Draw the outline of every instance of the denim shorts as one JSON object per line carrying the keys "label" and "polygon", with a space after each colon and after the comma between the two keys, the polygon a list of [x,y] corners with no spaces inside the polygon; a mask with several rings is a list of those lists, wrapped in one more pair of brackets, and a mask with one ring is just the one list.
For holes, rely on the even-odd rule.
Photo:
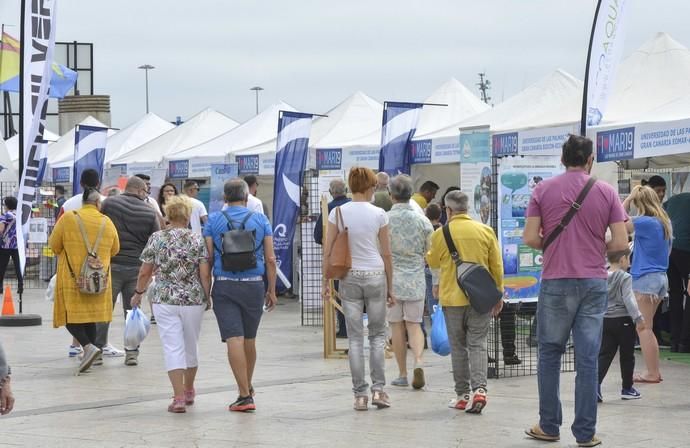
{"label": "denim shorts", "polygon": [[668,280],[666,272],[656,272],[642,275],[638,279],[633,278],[633,291],[640,294],[646,294],[654,296],[658,299],[663,299],[667,296],[668,286]]}
{"label": "denim shorts", "polygon": [[233,337],[243,337],[248,340],[256,338],[258,328],[263,313],[264,297],[264,286],[262,281],[240,281],[218,280],[214,282],[212,292],[213,308],[218,324],[222,342]]}

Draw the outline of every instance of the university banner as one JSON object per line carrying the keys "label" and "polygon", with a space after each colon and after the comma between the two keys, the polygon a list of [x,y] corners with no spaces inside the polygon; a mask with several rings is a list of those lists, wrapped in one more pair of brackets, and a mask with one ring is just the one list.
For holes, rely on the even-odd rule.
{"label": "university banner", "polygon": [[20,112],[20,130],[19,144],[21,169],[18,195],[17,220],[21,225],[17,232],[17,244],[20,262],[20,268],[23,273],[26,261],[26,240],[25,235],[29,234],[29,223],[36,191],[39,187],[38,180],[44,143],[43,134],[45,129],[55,36],[55,20],[56,0],[22,0],[21,5],[20,84],[19,88]]}
{"label": "university banner", "polygon": [[94,169],[99,173],[99,178],[102,182],[105,157],[105,149],[106,145],[108,128],[83,125],[77,125],[75,133],[74,159],[73,176],[73,195],[77,195],[81,192],[80,179],[83,172],[88,169]]}
{"label": "university banner", "polygon": [[383,171],[391,175],[395,175],[399,173],[410,174],[411,170],[411,164],[409,146],[411,141],[414,136],[423,104],[416,103],[384,102],[381,145],[379,159],[379,171]]}
{"label": "university banner", "polygon": [[609,97],[612,92],[617,68],[622,56],[625,37],[625,30],[624,23],[627,0],[598,0],[590,38],[590,47],[588,52],[587,69],[585,83],[586,95],[583,113],[586,123],[581,123],[581,135],[585,135],[586,126],[597,126],[601,121],[605,114]]}
{"label": "university banner", "polygon": [[238,164],[211,164],[210,189],[209,214],[214,212],[221,211],[225,202],[224,197],[224,185],[227,180],[234,178],[238,176]]}
{"label": "university banner", "polygon": [[308,145],[313,115],[295,112],[281,111],[279,119],[277,143],[275,162],[275,179],[273,203],[273,238],[279,274],[279,290],[288,289],[292,280],[292,269],[293,241],[301,204],[301,186],[303,182],[303,175],[308,155]]}

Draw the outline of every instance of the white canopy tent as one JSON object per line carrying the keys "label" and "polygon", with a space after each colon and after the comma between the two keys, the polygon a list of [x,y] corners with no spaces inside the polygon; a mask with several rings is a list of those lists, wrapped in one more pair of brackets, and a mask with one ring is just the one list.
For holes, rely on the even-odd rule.
{"label": "white canopy tent", "polygon": [[210,163],[222,163],[228,160],[229,155],[237,151],[272,141],[276,138],[279,111],[297,111],[293,107],[283,101],[270,106],[256,116],[239,126],[212,139],[165,158],[169,160],[189,160],[190,177],[210,177]]}
{"label": "white canopy tent", "polygon": [[[15,171],[18,171],[19,159],[19,135],[17,134],[12,137],[4,141],[8,151],[12,166]],[[43,137],[46,141],[50,142],[54,142],[59,139],[59,135],[56,134],[46,129],[45,128]]]}
{"label": "white canopy tent", "polygon": [[238,126],[237,122],[217,111],[208,108],[202,111],[187,121],[154,139],[112,160],[110,164],[119,164],[136,165],[142,168],[154,166],[158,166],[165,158],[212,139]]}
{"label": "white canopy tent", "polygon": [[[52,168],[59,168],[72,167],[74,163],[75,128],[72,128],[55,142],[49,145],[47,149],[48,150],[46,179],[52,179]],[[102,123],[98,120],[90,116],[87,117],[78,124],[83,125],[108,128],[108,126]],[[109,128],[106,135],[111,136],[117,132]],[[72,175],[72,170],[70,170],[70,180]]]}
{"label": "white canopy tent", "polygon": [[110,163],[119,157],[173,129],[174,125],[153,113],[149,113],[134,123],[119,131],[107,139],[105,160],[106,164]]}
{"label": "white canopy tent", "polygon": [[5,141],[0,139],[0,182],[16,182],[18,179],[17,173],[13,166],[11,161],[9,152]]}

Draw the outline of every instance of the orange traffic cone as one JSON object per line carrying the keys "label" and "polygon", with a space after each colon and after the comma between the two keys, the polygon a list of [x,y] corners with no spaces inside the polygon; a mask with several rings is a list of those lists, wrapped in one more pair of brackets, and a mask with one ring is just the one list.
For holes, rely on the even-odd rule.
{"label": "orange traffic cone", "polygon": [[2,311],[2,315],[14,315],[15,313],[12,295],[10,286],[6,284],[4,292],[4,297]]}

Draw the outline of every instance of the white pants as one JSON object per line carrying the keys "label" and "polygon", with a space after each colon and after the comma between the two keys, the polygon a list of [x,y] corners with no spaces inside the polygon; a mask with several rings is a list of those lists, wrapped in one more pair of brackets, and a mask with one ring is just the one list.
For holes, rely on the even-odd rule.
{"label": "white pants", "polygon": [[189,306],[170,305],[154,303],[153,309],[164,353],[165,363],[167,371],[179,369],[193,368],[198,366],[198,341],[204,312],[207,305]]}

